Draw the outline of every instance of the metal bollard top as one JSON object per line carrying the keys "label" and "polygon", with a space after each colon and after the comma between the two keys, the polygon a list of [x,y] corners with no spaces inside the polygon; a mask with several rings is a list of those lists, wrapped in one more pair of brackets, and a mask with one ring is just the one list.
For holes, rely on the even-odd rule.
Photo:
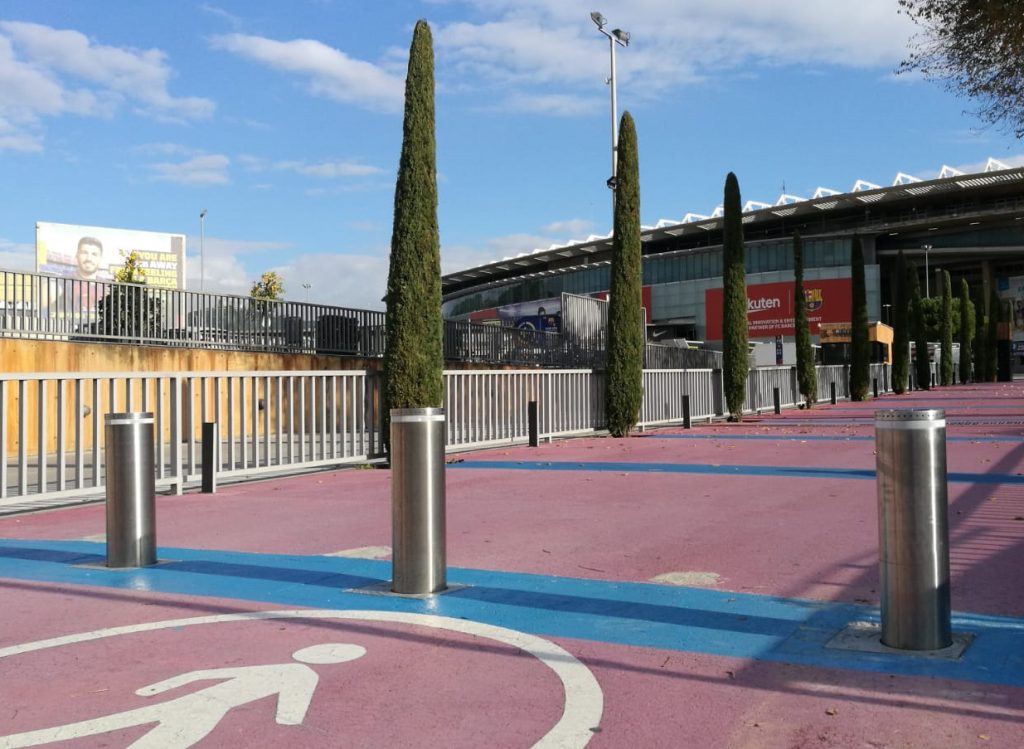
{"label": "metal bollard top", "polygon": [[445,421],[445,409],[442,407],[423,407],[421,408],[395,408],[390,410],[390,418],[391,422],[418,422]]}
{"label": "metal bollard top", "polygon": [[104,424],[138,424],[153,423],[154,419],[154,412],[122,412],[120,413],[109,413],[104,416]]}
{"label": "metal bollard top", "polygon": [[875,422],[876,428],[904,429],[909,428],[937,428],[946,426],[944,409],[884,409],[875,412]]}

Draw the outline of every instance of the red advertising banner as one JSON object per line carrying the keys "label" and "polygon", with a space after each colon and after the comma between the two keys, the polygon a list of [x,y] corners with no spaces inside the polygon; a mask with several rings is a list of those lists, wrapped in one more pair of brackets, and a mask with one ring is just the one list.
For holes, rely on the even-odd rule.
{"label": "red advertising banner", "polygon": [[[795,335],[794,281],[778,283],[747,285],[748,334],[749,338],[764,338],[778,335],[791,336]],[[845,278],[810,281],[805,280],[804,287],[810,332],[817,335],[819,323],[849,323],[851,318],[852,296],[851,279]],[[712,288],[705,291],[705,306],[707,326],[706,340],[722,340],[723,288]]]}

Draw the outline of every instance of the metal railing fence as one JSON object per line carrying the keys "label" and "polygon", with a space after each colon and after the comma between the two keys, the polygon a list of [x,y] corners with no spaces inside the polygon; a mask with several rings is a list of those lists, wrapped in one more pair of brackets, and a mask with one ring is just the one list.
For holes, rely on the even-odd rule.
{"label": "metal railing fence", "polygon": [[[385,312],[322,305],[85,280],[0,270],[0,337],[287,353],[309,353],[376,358],[383,356],[385,347]],[[561,333],[444,320],[444,360],[566,369],[605,367],[607,301],[564,295],[566,329]],[[721,353],[649,344],[645,353],[646,367],[653,369],[721,367]]]}
{"label": "metal railing fence", "polygon": [[722,369],[723,352],[700,349],[693,349],[648,343],[645,349],[645,368],[650,369]]}
{"label": "metal railing fence", "polygon": [[0,270],[0,286],[5,298],[0,304],[0,336],[58,340],[105,342],[220,349],[318,353],[373,357],[383,356],[385,312],[152,287],[148,286],[84,280]]}
{"label": "metal railing fence", "polygon": [[[105,486],[103,416],[109,412],[152,411],[155,422],[156,479],[159,488],[181,493],[185,485],[197,485],[202,478],[202,423],[216,421],[220,437],[217,473],[226,479],[365,461],[384,456],[379,373],[338,369],[334,371],[103,373],[66,375],[52,374],[0,374],[0,512],[24,502],[101,495]],[[539,437],[550,438],[591,433],[605,426],[605,377],[600,371],[576,370],[448,370],[444,373],[447,449],[451,451],[481,446],[526,443],[529,436],[528,405],[537,402]],[[689,397],[691,419],[709,418],[723,414],[721,370],[644,370],[639,429],[683,421],[685,396]],[[783,406],[796,402],[794,370],[786,366],[752,369],[748,379],[748,396],[763,409],[772,405],[773,388],[779,387]],[[838,382],[838,396],[846,398],[847,367],[818,367],[819,401],[829,398],[828,383]],[[879,378],[879,392],[890,392],[890,366],[873,364],[872,375]]]}
{"label": "metal railing fence", "polygon": [[720,387],[720,379],[712,369],[670,370],[646,369],[643,373],[643,398],[638,427],[642,429],[652,426],[682,422],[684,418],[684,397],[689,397],[690,419],[710,418],[721,413],[720,405],[721,400],[715,393]]}

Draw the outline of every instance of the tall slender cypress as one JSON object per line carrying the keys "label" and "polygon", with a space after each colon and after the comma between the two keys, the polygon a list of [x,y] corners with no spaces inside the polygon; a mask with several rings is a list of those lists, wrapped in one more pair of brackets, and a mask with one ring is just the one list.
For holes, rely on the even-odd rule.
{"label": "tall slender cypress", "polygon": [[987,315],[986,299],[984,293],[984,282],[977,289],[975,304],[975,321],[976,325],[974,341],[974,382],[986,382],[988,375],[986,371]]}
{"label": "tall slender cypress", "polygon": [[864,400],[868,393],[870,377],[870,348],[863,249],[860,238],[855,236],[852,242],[851,256],[852,296],[851,321],[851,362],[850,379],[851,399],[855,401]]}
{"label": "tall slender cypress", "polygon": [[998,370],[998,325],[1002,312],[1000,299],[994,287],[990,293],[989,311],[985,354],[986,358],[986,381],[993,382],[997,380]]}
{"label": "tall slender cypress", "polygon": [[743,238],[740,189],[735,174],[731,172],[727,176],[724,189],[723,217],[723,383],[727,407],[731,421],[741,421],[749,369],[748,332],[745,257]]}
{"label": "tall slender cypress", "polygon": [[431,29],[425,20],[419,20],[414,29],[407,71],[402,147],[395,192],[393,228],[386,301],[386,344],[383,365],[382,407],[385,421],[384,438],[388,440],[389,410],[393,408],[441,407],[443,400],[443,361],[439,235],[437,215],[436,161],[434,103],[434,66]]}
{"label": "tall slender cypress", "polygon": [[799,390],[803,396],[807,408],[811,408],[817,400],[817,381],[814,357],[810,334],[806,300],[803,283],[803,243],[798,231],[793,237],[794,269],[794,299],[797,377]]}
{"label": "tall slender cypress", "polygon": [[960,313],[959,336],[960,352],[958,377],[961,384],[968,382],[971,377],[971,339],[970,314],[971,302],[969,296],[969,289],[966,279],[961,279],[960,296]]}
{"label": "tall slender cypress", "polygon": [[893,309],[895,313],[893,322],[894,330],[893,352],[892,383],[894,393],[901,394],[907,390],[909,375],[909,360],[910,322],[909,308],[910,299],[907,264],[902,249],[898,255],[894,284]]}
{"label": "tall slender cypress", "polygon": [[919,389],[930,390],[930,364],[928,352],[927,331],[922,300],[916,266],[910,264],[908,276],[910,294],[912,323],[911,327],[915,345],[915,378]]}
{"label": "tall slender cypress", "polygon": [[952,293],[950,276],[948,271],[943,271],[942,275],[943,281],[942,306],[941,310],[940,327],[941,356],[940,363],[940,384],[945,387],[953,383],[953,341],[952,318]]}
{"label": "tall slender cypress", "polygon": [[607,429],[616,437],[627,436],[637,422],[642,400],[645,337],[642,295],[641,244],[638,150],[634,121],[628,111],[621,116],[618,145],[618,165],[616,177],[614,221],[609,310],[606,398]]}

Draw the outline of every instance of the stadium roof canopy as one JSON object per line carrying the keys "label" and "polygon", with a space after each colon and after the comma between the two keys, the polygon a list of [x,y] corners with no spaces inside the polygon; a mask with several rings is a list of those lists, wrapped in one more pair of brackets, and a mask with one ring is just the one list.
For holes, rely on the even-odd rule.
{"label": "stadium roof canopy", "polygon": [[[902,172],[898,173],[890,186],[883,187],[863,180],[857,180],[852,189],[845,193],[820,186],[809,199],[783,193],[774,204],[749,201],[743,207],[743,224],[749,227],[785,219],[795,223],[828,213],[839,213],[852,208],[881,207],[901,200],[955,197],[956,193],[992,186],[1020,184],[1024,188],[1024,168],[1012,168],[994,159],[989,159],[983,171],[974,173],[965,173],[944,165],[936,179],[923,180]],[[610,233],[526,253],[445,275],[442,280],[443,288],[448,291],[519,276],[542,270],[554,263],[567,264],[586,263],[588,257],[598,254],[605,255],[612,247],[612,237]],[[654,226],[642,226],[642,240],[646,243],[664,239],[691,237],[722,230],[722,209],[720,205],[709,215],[687,213],[681,221],[661,220]]]}

